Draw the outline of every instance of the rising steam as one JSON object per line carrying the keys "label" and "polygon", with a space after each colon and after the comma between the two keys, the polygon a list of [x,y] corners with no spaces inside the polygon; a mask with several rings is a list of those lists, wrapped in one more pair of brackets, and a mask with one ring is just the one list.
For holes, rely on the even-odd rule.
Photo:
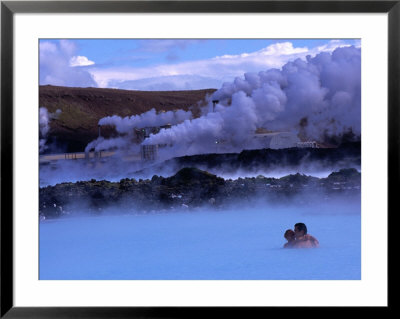
{"label": "rising steam", "polygon": [[[169,129],[161,129],[159,133],[150,135],[142,144],[147,145],[158,144],[170,146],[160,151],[175,156],[220,152],[235,152],[254,147],[254,132],[260,128],[270,131],[291,132],[303,140],[312,140],[329,143],[335,142],[339,144],[344,138],[361,139],[361,49],[354,47],[343,47],[329,53],[324,52],[313,57],[307,56],[306,60],[298,59],[286,64],[280,69],[271,69],[257,73],[247,73],[230,83],[226,83],[211,96],[207,98],[208,105],[200,118],[191,119],[191,113],[182,111],[161,113],[157,114],[152,110],[141,115],[123,118],[117,116],[107,117],[100,120],[99,125],[114,125],[119,133],[129,133],[135,128],[150,126],[159,126],[167,123],[176,124]],[[104,139],[93,142],[87,147],[105,148],[111,145],[129,144],[124,137],[106,141]]]}
{"label": "rising steam", "polygon": [[192,119],[192,113],[189,111],[187,112],[183,110],[172,111],[156,113],[156,109],[151,109],[151,110],[140,115],[122,117],[115,115],[102,118],[99,122],[99,126],[107,125],[114,126],[116,130],[119,134],[127,134],[127,136],[110,139],[105,139],[101,137],[87,145],[85,152],[86,152],[93,148],[97,151],[118,147],[116,148],[133,148],[135,147],[130,141],[134,129],[139,129],[147,127],[157,127],[169,124],[171,125],[175,125],[184,121]]}
{"label": "rising steam", "polygon": [[55,113],[49,113],[46,107],[40,107],[39,110],[39,154],[43,153],[47,148],[48,150],[47,140],[50,128],[49,124],[50,120],[58,117],[61,112],[62,111],[58,109]]}

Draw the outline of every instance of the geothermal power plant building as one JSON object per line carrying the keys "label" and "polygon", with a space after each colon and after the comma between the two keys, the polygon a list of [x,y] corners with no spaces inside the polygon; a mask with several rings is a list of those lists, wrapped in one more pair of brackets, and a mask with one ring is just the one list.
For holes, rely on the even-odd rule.
{"label": "geothermal power plant building", "polygon": [[271,132],[269,133],[258,133],[254,135],[253,143],[252,148],[266,148],[277,149],[297,147],[297,143],[301,142],[299,138],[294,133],[288,132]]}
{"label": "geothermal power plant building", "polygon": [[[266,133],[255,133],[251,142],[246,149],[263,149],[267,148],[272,149],[297,148],[319,148],[318,143],[314,141],[306,141],[304,142],[299,139],[295,133],[289,132],[270,132]],[[158,159],[157,158],[159,146],[160,148],[164,145],[141,145],[141,156],[142,160],[150,161]],[[219,152],[223,151],[227,141],[217,141],[220,147]],[[147,128],[147,131],[157,132],[160,129],[154,128]],[[140,139],[142,142],[145,139]]]}
{"label": "geothermal power plant building", "polygon": [[[168,124],[163,126],[157,127],[147,127],[140,129],[135,129],[135,138],[137,143],[139,144],[141,143],[152,134],[156,134],[162,129],[166,129],[171,128],[171,124]],[[158,153],[158,149],[159,145],[141,145],[141,159],[147,161],[153,161],[157,159]]]}
{"label": "geothermal power plant building", "polygon": [[141,159],[147,161],[153,161],[157,159],[158,151],[158,145],[142,145],[141,148]]}
{"label": "geothermal power plant building", "polygon": [[[266,148],[273,149],[296,148],[294,147],[303,148],[317,148],[318,144],[314,141],[310,141],[304,142],[300,141],[296,134],[291,132],[271,132],[267,133],[258,133],[254,134],[252,141],[247,145],[247,149],[264,149]],[[158,151],[159,147],[163,147],[163,145],[141,145],[141,156],[142,160],[148,161],[157,160]],[[227,146],[228,141],[218,141],[219,149],[220,150],[216,152],[224,152],[224,146]],[[211,149],[210,147],[210,152],[214,152]]]}
{"label": "geothermal power plant building", "polygon": [[[291,132],[271,132],[261,128],[255,132],[244,149],[252,150],[250,149],[267,149],[265,148],[273,149],[296,148],[318,148],[319,146],[317,142],[313,141],[301,141],[295,133]],[[158,156],[159,148],[165,147],[167,145],[141,145],[145,139],[149,137],[150,135],[159,133],[161,129],[168,129],[172,127],[169,123],[168,125],[153,127],[148,127],[133,129],[133,137],[132,142],[138,144],[140,145],[140,157],[142,161],[152,161],[156,160]],[[210,153],[216,152],[218,153],[229,152],[230,146],[229,140],[219,140],[215,143],[219,144],[217,149],[213,149],[210,143]],[[100,125],[99,126],[99,137],[101,136]],[[179,140],[174,142],[179,143]],[[87,158],[90,156],[87,153]]]}

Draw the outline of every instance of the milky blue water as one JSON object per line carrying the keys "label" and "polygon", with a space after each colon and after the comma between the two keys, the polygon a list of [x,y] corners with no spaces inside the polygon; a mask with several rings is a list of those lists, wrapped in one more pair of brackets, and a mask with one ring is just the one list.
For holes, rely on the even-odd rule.
{"label": "milky blue water", "polygon": [[[254,208],[219,211],[193,211],[158,214],[136,215],[131,211],[119,216],[81,217],[52,220],[46,220],[40,223],[39,255],[40,279],[129,280],[322,280],[361,280],[361,218],[359,202],[346,204],[328,203],[311,207],[288,207],[282,208],[262,206]],[[286,229],[291,228],[298,222],[304,222],[308,228],[308,232],[319,240],[321,247],[312,249],[282,249],[285,242],[283,234]]]}

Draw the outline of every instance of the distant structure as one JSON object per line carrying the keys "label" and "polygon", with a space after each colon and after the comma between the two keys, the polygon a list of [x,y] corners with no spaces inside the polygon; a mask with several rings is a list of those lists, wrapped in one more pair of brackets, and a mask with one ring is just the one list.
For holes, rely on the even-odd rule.
{"label": "distant structure", "polygon": [[[264,128],[258,128],[248,140],[247,139],[246,149],[274,149],[297,148],[320,148],[324,146],[315,141],[301,141],[296,133],[285,131],[281,132],[275,131],[270,131]],[[133,135],[130,135],[133,143],[140,145],[140,159],[143,161],[155,161],[158,157],[159,149],[172,145],[163,144],[143,145],[141,144],[152,134],[158,134],[163,129],[168,129],[172,127],[171,123],[166,125],[150,127],[136,128],[133,129]],[[214,146],[210,146],[210,152],[219,152],[229,151],[230,140],[222,139],[218,139],[214,141]],[[93,157],[96,158],[101,158],[102,156],[101,152],[94,152]],[[215,107],[219,100],[213,100],[213,111],[215,111]],[[85,157],[90,159],[90,155],[88,152]],[[99,126],[99,137],[101,137],[100,124]],[[139,154],[136,153],[137,158],[139,158]]]}
{"label": "distant structure", "polygon": [[166,124],[166,125],[155,127],[146,127],[139,129],[134,129],[134,138],[135,142],[139,144],[143,142],[144,140],[150,136],[150,134],[155,134],[159,133],[161,129],[167,129],[171,128],[172,125],[170,124]]}
{"label": "distant structure", "polygon": [[270,132],[266,133],[258,133],[254,134],[253,141],[254,146],[253,147],[261,149],[262,148],[280,149],[297,147],[297,144],[301,142],[297,135],[291,132]]}
{"label": "distant structure", "polygon": [[145,161],[153,161],[157,159],[158,151],[158,145],[142,145],[141,148],[141,159]]}
{"label": "distant structure", "polygon": [[[99,159],[103,157],[102,151],[97,151],[93,150],[95,151],[88,151],[84,153],[84,157],[86,160],[93,159]],[[76,159],[76,154],[65,154],[65,159],[72,159]],[[75,158],[74,157],[75,155]]]}
{"label": "distant structure", "polygon": [[219,102],[219,100],[214,100],[212,101],[213,105],[213,112],[215,112],[215,108],[216,104],[220,103]]}
{"label": "distant structure", "polygon": [[[172,127],[171,123],[166,125],[155,127],[147,127],[140,129],[136,129],[134,130],[135,136],[135,142],[139,144],[141,144],[144,140],[150,136],[150,134],[155,134],[159,133],[161,129],[168,129]],[[157,159],[158,155],[158,151],[159,147],[163,147],[167,145],[160,145],[156,144],[158,145],[141,145],[141,159],[144,161],[153,161]]]}
{"label": "distant structure", "polygon": [[299,142],[295,145],[299,148],[320,148],[320,147],[316,141],[306,141],[304,142]]}

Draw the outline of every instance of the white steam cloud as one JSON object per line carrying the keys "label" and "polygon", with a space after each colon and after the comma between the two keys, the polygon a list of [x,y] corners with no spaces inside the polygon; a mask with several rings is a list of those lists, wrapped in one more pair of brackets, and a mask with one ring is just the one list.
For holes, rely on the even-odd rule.
{"label": "white steam cloud", "polygon": [[99,121],[99,125],[110,125],[115,126],[116,130],[120,133],[127,133],[131,132],[135,128],[140,128],[161,126],[169,124],[174,125],[182,122],[185,120],[192,118],[192,113],[181,110],[156,113],[155,109],[151,109],[151,110],[140,115],[133,116],[121,118],[122,117],[116,115],[103,118]]}
{"label": "white steam cloud", "polygon": [[39,110],[39,136],[40,134],[39,143],[39,153],[42,153],[49,147],[46,145],[47,141],[48,135],[50,128],[49,124],[50,120],[58,117],[61,112],[62,111],[58,109],[55,113],[49,113],[46,107],[40,107]]}
{"label": "white steam cloud", "polygon": [[[162,129],[156,134],[152,134],[141,144],[148,145],[169,145],[159,149],[159,156],[167,157],[220,152],[237,152],[244,149],[255,148],[254,135],[256,130],[262,128],[269,131],[289,132],[304,140],[315,140],[326,143],[331,138],[341,138],[347,135],[359,140],[361,136],[361,49],[353,46],[338,48],[331,52],[322,52],[313,57],[307,55],[306,60],[297,59],[284,65],[281,69],[271,69],[257,73],[246,73],[232,82],[226,83],[211,96],[207,98],[208,105],[200,118],[191,119],[191,113],[182,111],[161,113],[157,114],[152,110],[141,115],[123,118],[116,116],[107,117],[100,120],[99,125],[114,125],[119,133],[129,135],[133,128],[164,125],[168,123],[174,125],[168,129]],[[107,141],[108,147],[112,144],[128,144],[128,140],[123,137]],[[101,138],[87,146],[99,148],[104,146],[105,140]]]}
{"label": "white steam cloud", "polygon": [[94,141],[88,144],[85,150],[86,152],[93,148],[97,151],[110,149],[113,148],[120,148],[135,147],[130,141],[134,129],[139,129],[149,127],[157,127],[169,124],[174,125],[192,119],[192,115],[191,111],[187,111],[182,110],[163,112],[157,113],[155,109],[151,109],[151,110],[142,114],[128,117],[121,117],[116,115],[105,117],[99,120],[99,125],[103,126],[107,125],[115,127],[116,131],[121,134],[127,134],[127,136],[120,137],[109,139],[105,139],[101,137]]}
{"label": "white steam cloud", "polygon": [[181,151],[186,147],[186,154],[200,153],[210,148],[210,143],[217,141],[228,141],[232,150],[246,149],[254,136],[254,132],[258,127],[273,131],[290,131],[300,135],[305,139],[312,139],[322,142],[331,137],[339,137],[350,133],[359,138],[361,134],[361,49],[353,47],[337,48],[333,53],[321,53],[312,58],[308,56],[306,61],[298,59],[283,66],[282,70],[274,69],[257,73],[246,73],[243,78],[236,78],[233,82],[225,84],[210,97],[209,104],[210,110],[212,101],[219,100],[214,113],[209,113],[200,118],[180,124],[168,130],[162,130],[157,134],[149,137],[143,144],[161,144],[179,142],[175,149]]}
{"label": "white steam cloud", "polygon": [[41,107],[40,106],[39,113],[39,129],[41,138],[39,140],[39,152],[42,153],[47,148],[46,145],[46,139],[49,129],[49,117],[47,108]]}

